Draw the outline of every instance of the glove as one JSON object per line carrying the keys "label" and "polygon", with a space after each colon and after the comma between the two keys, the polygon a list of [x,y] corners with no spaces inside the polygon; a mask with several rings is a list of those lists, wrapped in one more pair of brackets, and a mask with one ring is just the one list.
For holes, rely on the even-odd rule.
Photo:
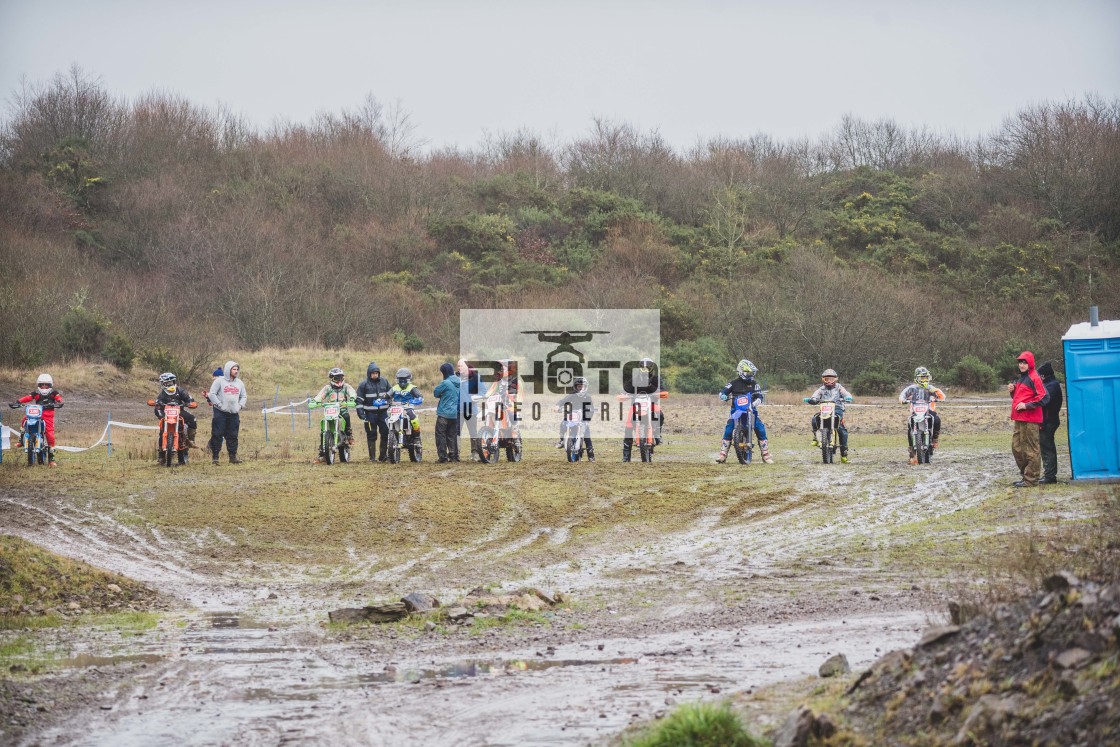
{"label": "glove", "polygon": [[845,398],[845,402],[849,403],[853,402],[853,398],[850,396],[846,397]]}
{"label": "glove", "polygon": [[13,409],[16,409],[20,407],[19,403],[13,402],[15,403],[9,403],[9,407]]}
{"label": "glove", "polygon": [[804,403],[813,403],[810,397],[804,397],[803,400]]}
{"label": "glove", "polygon": [[729,397],[726,393],[721,392],[719,396],[722,402],[723,401],[728,401]]}

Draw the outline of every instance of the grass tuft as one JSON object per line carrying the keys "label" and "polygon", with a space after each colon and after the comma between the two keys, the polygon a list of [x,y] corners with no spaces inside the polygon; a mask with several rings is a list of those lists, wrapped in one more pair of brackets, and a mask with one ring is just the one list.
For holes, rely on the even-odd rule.
{"label": "grass tuft", "polygon": [[627,747],[763,747],[769,743],[749,734],[727,704],[717,706],[701,703],[682,705],[665,719],[652,726],[648,730],[626,743]]}

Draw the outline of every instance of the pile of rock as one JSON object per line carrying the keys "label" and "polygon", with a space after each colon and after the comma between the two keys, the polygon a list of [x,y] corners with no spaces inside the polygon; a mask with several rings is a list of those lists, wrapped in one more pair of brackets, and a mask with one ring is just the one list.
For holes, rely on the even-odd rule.
{"label": "pile of rock", "polygon": [[332,623],[391,622],[403,619],[411,614],[429,613],[439,608],[450,622],[463,623],[477,616],[488,616],[499,615],[512,610],[536,612],[553,607],[563,602],[563,594],[550,595],[536,588],[527,587],[508,593],[496,593],[479,587],[472,590],[456,605],[442,609],[440,601],[430,594],[412,593],[395,602],[376,604],[360,608],[347,608],[329,612],[329,618]]}

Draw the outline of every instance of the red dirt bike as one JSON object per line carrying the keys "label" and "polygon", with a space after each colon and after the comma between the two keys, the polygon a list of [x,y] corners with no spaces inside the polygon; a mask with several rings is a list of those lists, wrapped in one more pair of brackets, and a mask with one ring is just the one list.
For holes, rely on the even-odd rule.
{"label": "red dirt bike", "polygon": [[516,405],[508,393],[502,392],[485,397],[480,413],[482,417],[478,432],[480,461],[485,464],[497,463],[501,449],[505,449],[507,461],[520,463],[522,456],[522,441],[520,427],[516,420]]}
{"label": "red dirt bike", "polygon": [[[164,414],[160,421],[157,448],[158,460],[161,465],[170,467],[175,464],[184,465],[188,464],[189,458],[189,451],[186,438],[186,423],[181,417],[182,405],[163,404]],[[197,402],[191,402],[186,408],[191,409],[197,408]],[[156,400],[148,400],[147,404],[153,407],[157,405]]]}

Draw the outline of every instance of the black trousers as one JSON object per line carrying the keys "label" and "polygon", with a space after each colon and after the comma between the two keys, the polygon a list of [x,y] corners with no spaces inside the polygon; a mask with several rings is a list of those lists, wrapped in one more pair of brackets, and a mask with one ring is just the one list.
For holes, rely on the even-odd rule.
{"label": "black trousers", "polygon": [[371,412],[367,411],[364,423],[370,460],[376,459],[375,452],[378,436],[380,436],[380,459],[384,462],[386,455],[386,447],[388,431],[388,426],[386,421],[387,411],[382,410]]}
{"label": "black trousers", "polygon": [[438,459],[442,461],[459,461],[458,440],[458,419],[438,416],[435,427],[435,440]]}
{"label": "black trousers", "polygon": [[220,452],[223,440],[230,455],[236,454],[238,449],[238,439],[240,418],[238,413],[230,413],[214,408],[212,422],[212,434],[209,443],[209,447],[215,459]]}
{"label": "black trousers", "polygon": [[1050,481],[1056,480],[1057,468],[1057,453],[1055,441],[1055,435],[1059,425],[1045,425],[1041,426],[1039,438],[1042,464],[1042,479]]}

